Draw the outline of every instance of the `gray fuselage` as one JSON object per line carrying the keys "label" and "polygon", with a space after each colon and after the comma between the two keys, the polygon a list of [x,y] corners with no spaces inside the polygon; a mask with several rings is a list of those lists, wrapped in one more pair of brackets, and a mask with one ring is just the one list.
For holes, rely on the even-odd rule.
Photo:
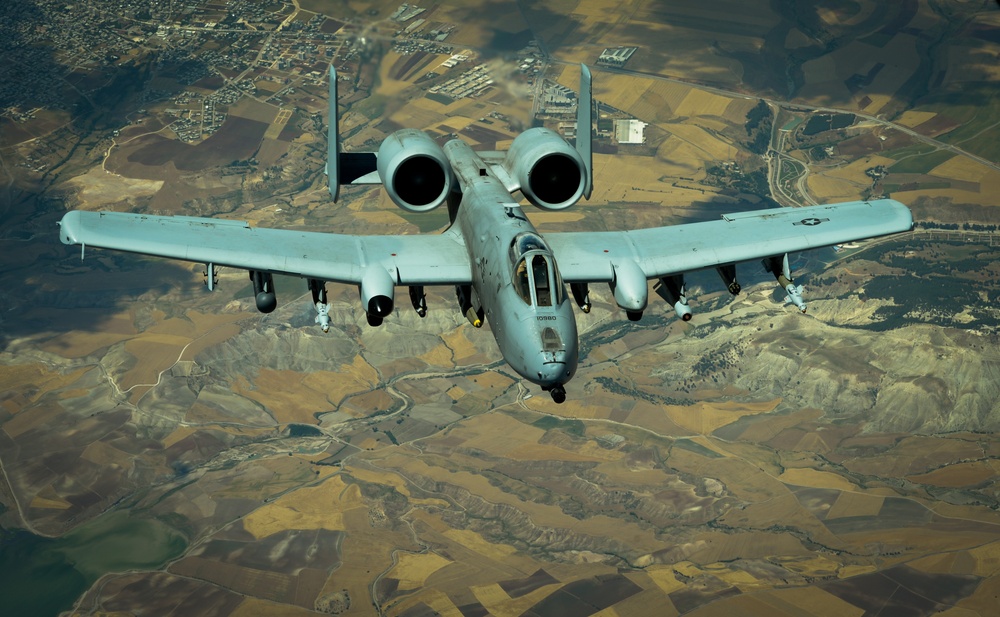
{"label": "gray fuselage", "polygon": [[474,295],[473,302],[482,308],[502,355],[512,368],[523,377],[547,390],[568,382],[575,372],[578,359],[578,336],[574,313],[552,253],[502,182],[488,173],[486,164],[463,142],[455,139],[444,146],[462,189],[461,201],[454,222],[464,237],[471,263]]}

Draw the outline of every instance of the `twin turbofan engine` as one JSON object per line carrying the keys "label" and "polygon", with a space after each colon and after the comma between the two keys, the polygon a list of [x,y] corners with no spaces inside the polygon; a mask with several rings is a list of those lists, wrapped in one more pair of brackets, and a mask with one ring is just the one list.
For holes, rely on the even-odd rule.
{"label": "twin turbofan engine", "polygon": [[[502,165],[510,179],[532,205],[545,210],[563,210],[575,204],[585,191],[586,169],[582,156],[556,133],[544,128],[536,127],[518,135],[508,151]],[[425,212],[433,209],[445,202],[453,186],[453,175],[450,162],[442,149],[425,133],[416,129],[401,129],[384,139],[378,151],[377,170],[387,192],[394,203],[402,209],[412,212]]]}
{"label": "twin turbofan engine", "polygon": [[386,137],[379,148],[377,158],[377,171],[389,196],[398,207],[411,212],[423,212],[431,210],[445,202],[452,186],[453,176],[450,164],[443,151],[428,135],[418,129],[401,129]]}
{"label": "twin turbofan engine", "polygon": [[522,133],[516,137],[507,153],[503,165],[508,173],[518,184],[522,193],[532,205],[544,210],[563,210],[575,204],[584,193],[586,182],[586,167],[580,154],[555,132],[537,126]]}

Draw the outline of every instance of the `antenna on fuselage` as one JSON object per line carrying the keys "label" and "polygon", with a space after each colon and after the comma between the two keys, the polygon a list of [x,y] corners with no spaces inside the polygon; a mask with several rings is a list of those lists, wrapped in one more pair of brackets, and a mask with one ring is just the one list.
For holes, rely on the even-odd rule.
{"label": "antenna on fuselage", "polygon": [[589,201],[593,188],[593,173],[592,150],[593,128],[592,78],[590,70],[585,64],[581,64],[580,88],[577,113],[576,149],[583,159],[586,169],[586,179],[583,194]]}

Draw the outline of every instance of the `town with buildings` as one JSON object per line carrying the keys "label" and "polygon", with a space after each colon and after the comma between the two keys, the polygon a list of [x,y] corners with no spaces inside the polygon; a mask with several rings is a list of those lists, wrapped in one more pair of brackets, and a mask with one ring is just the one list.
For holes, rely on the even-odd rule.
{"label": "town with buildings", "polygon": [[[279,106],[291,102],[297,87],[324,83],[327,64],[336,60],[345,75],[357,75],[360,61],[368,52],[372,41],[360,33],[361,25],[296,8],[290,3],[266,4],[242,0],[219,4],[205,2],[155,3],[127,0],[89,3],[70,8],[65,2],[15,0],[7,10],[15,18],[0,26],[0,45],[6,59],[0,84],[0,122],[11,127],[34,120],[42,110],[70,113],[108,105],[92,98],[114,79],[143,80],[141,96],[145,104],[164,103],[173,121],[169,128],[181,141],[194,142],[215,133],[227,117],[227,109],[246,96]],[[451,54],[452,48],[444,42],[455,25],[419,18],[427,9],[404,3],[384,20],[393,26],[385,32],[400,53],[430,52]],[[457,55],[452,65],[469,58]]]}
{"label": "town with buildings", "polygon": [[[334,62],[342,79],[356,86],[341,93],[341,103],[350,104],[366,96],[375,80],[376,56],[389,50],[403,56],[440,56],[431,69],[427,96],[440,102],[485,96],[496,87],[496,78],[475,49],[450,44],[448,38],[460,25],[437,20],[435,8],[404,2],[375,23],[333,18],[284,3],[265,4],[243,0],[220,4],[194,1],[182,4],[120,0],[90,3],[73,8],[53,0],[15,0],[9,11],[15,18],[0,26],[6,61],[0,81],[0,127],[6,135],[1,145],[17,144],[72,118],[99,110],[118,109],[114,131],[143,121],[155,108],[160,134],[193,146],[216,133],[241,101],[253,101],[274,107],[283,121],[325,87],[327,66]],[[513,58],[519,79],[535,88],[533,117],[554,120],[565,137],[575,137],[576,91],[539,78],[546,66],[545,55],[532,41]],[[601,134],[622,144],[643,144],[643,123],[618,114]],[[623,67],[638,48],[605,49],[596,63]],[[49,159],[59,160],[58,152],[34,152],[21,165],[41,174]]]}

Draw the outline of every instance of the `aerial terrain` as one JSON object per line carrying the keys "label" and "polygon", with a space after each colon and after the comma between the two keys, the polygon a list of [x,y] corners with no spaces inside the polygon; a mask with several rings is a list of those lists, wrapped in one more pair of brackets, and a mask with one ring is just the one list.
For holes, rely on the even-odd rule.
{"label": "aerial terrain", "polygon": [[[0,613],[13,615],[424,616],[837,615],[994,616],[1000,595],[1000,234],[1000,7],[986,0],[728,0],[378,1],[326,0],[191,2],[6,0],[0,10]],[[277,311],[257,314],[247,272],[222,269],[214,293],[205,290],[203,266],[90,249],[84,258],[58,241],[56,222],[71,208],[218,217],[260,226],[358,234],[437,233],[447,225],[447,212],[409,213],[395,207],[378,187],[345,187],[335,204],[326,189],[327,67],[338,68],[343,149],[371,150],[399,127],[421,128],[441,142],[457,136],[481,150],[504,150],[524,128],[541,124],[572,136],[580,62],[591,66],[597,111],[593,197],[564,212],[525,211],[541,232],[638,228],[713,219],[728,212],[892,196],[913,209],[913,233],[790,256],[810,313],[790,308],[759,263],[740,265],[744,293],[731,298],[713,271],[688,276],[693,319],[683,323],[655,295],[642,321],[629,323],[607,289],[593,287],[591,313],[578,313],[582,357],[565,404],[557,405],[506,367],[489,332],[468,324],[451,289],[429,289],[426,319],[405,306],[372,329],[353,287],[329,284],[333,328],[320,331],[304,280],[279,278]]]}

